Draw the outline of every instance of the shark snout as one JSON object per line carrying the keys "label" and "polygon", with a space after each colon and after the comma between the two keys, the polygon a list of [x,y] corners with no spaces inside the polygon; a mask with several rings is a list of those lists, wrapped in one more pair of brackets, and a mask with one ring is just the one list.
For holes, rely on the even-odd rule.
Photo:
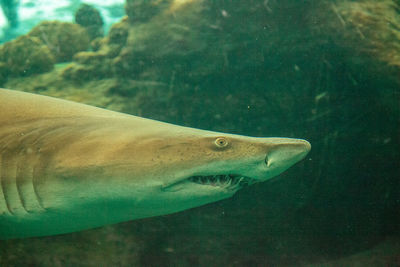
{"label": "shark snout", "polygon": [[265,159],[265,163],[267,167],[268,179],[279,174],[287,169],[296,163],[301,160],[308,154],[311,149],[310,143],[304,140],[299,139],[281,138],[271,138],[269,141],[273,144],[270,148],[266,155]]}
{"label": "shark snout", "polygon": [[299,139],[289,139],[277,150],[282,150],[281,153],[282,153],[288,157],[288,160],[293,159],[291,160],[298,161],[302,159],[308,154],[311,149],[311,145],[308,141]]}
{"label": "shark snout", "polygon": [[271,155],[277,159],[282,162],[286,162],[290,164],[293,164],[302,159],[308,154],[311,149],[311,145],[308,141],[300,139],[289,139],[280,138],[279,142],[276,145],[272,150],[270,154]]}

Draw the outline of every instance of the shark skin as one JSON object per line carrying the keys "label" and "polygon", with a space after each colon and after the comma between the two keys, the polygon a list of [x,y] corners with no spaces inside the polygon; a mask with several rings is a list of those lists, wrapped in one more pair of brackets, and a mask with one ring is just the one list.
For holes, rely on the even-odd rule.
{"label": "shark skin", "polygon": [[249,137],[184,127],[49,97],[4,89],[0,89],[0,239],[20,238],[68,233],[130,220],[173,213],[231,197],[243,186],[269,180],[305,157],[312,147],[307,141],[299,139]]}

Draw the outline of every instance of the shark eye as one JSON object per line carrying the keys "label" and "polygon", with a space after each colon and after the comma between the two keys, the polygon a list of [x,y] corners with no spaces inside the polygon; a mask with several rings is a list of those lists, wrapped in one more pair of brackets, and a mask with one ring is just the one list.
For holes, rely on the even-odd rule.
{"label": "shark eye", "polygon": [[216,146],[222,148],[227,146],[228,145],[228,141],[224,138],[222,137],[218,137],[215,141]]}

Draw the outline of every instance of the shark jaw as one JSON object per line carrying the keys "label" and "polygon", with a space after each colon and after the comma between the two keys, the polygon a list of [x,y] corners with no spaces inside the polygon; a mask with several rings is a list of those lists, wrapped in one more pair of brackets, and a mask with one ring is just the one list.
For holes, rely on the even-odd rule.
{"label": "shark jaw", "polygon": [[244,187],[253,184],[257,182],[257,180],[252,178],[240,175],[234,174],[219,174],[215,175],[211,175],[203,176],[199,175],[193,176],[188,177],[188,178],[173,184],[165,186],[161,189],[164,191],[171,191],[169,192],[179,191],[185,184],[190,185],[196,184],[212,188],[219,188],[223,190],[235,192]]}
{"label": "shark jaw", "polygon": [[193,176],[188,178],[191,182],[203,185],[216,186],[224,188],[228,190],[233,190],[235,191],[245,186],[250,185],[256,182],[256,180],[252,178],[239,175],[231,174],[227,174],[229,175],[224,175],[202,176]]}
{"label": "shark jaw", "polygon": [[[303,159],[311,149],[311,145],[306,140],[283,138],[262,138],[264,143],[271,144],[275,144],[273,149],[269,151],[259,151],[260,155],[253,155],[250,160],[240,159],[236,159],[231,162],[212,164],[201,169],[208,171],[192,171],[193,175],[183,175],[176,180],[162,186],[162,191],[169,192],[175,192],[187,190],[193,191],[194,196],[198,191],[208,190],[211,192],[222,192],[231,195],[244,187],[273,178],[281,173],[297,162]],[[224,172],[217,171],[225,168]],[[211,171],[216,168],[216,171]]]}

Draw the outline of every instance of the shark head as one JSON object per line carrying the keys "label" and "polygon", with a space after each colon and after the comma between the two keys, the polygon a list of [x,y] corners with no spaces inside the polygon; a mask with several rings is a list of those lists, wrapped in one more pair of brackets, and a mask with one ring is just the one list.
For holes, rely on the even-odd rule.
{"label": "shark head", "polygon": [[[125,168],[118,168],[123,173],[126,188],[133,188],[126,193],[135,196],[134,206],[141,211],[139,217],[147,217],[175,212],[217,201],[231,196],[243,187],[268,180],[278,175],[305,157],[312,147],[306,140],[283,138],[258,138],[196,130],[188,134],[184,133],[176,133],[173,137],[166,134],[161,137],[153,137],[139,143],[135,142],[133,147],[127,151],[141,151],[140,155],[132,160],[134,164],[124,164]],[[145,171],[141,174],[137,174],[138,165]],[[118,153],[122,158],[124,153]]]}
{"label": "shark head", "polygon": [[[231,196],[243,187],[268,180],[278,175],[305,157],[311,148],[310,143],[304,140],[285,138],[258,138],[224,134],[217,135],[213,134],[209,136],[187,138],[184,142],[171,143],[164,147],[159,147],[166,161],[177,155],[183,155],[174,160],[176,164],[170,164],[171,167],[164,171],[160,178],[161,186],[158,193],[163,196],[163,203],[176,202],[171,206],[184,209],[220,200]],[[174,200],[179,200],[180,204]]]}

